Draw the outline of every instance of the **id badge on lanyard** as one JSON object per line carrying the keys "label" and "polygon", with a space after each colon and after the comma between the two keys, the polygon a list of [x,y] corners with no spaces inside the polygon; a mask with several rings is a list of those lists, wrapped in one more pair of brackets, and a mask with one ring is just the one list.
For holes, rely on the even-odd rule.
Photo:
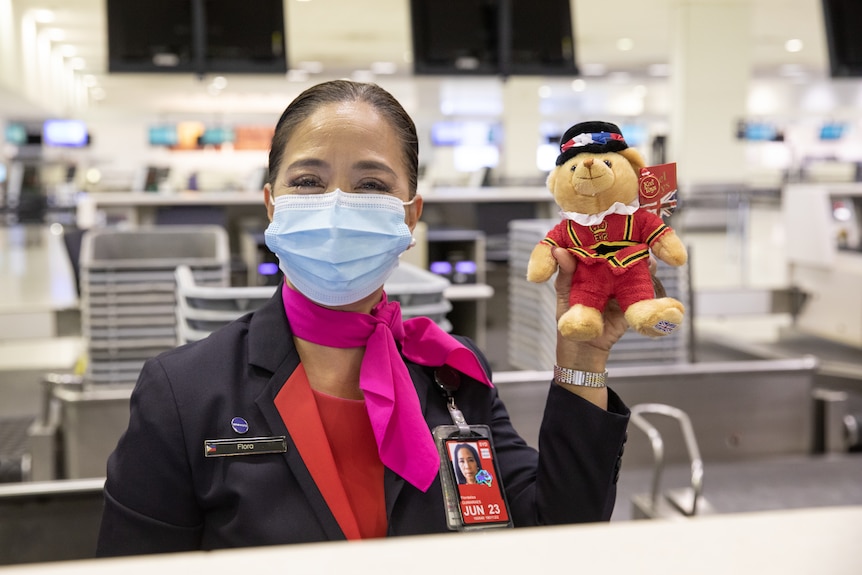
{"label": "id badge on lanyard", "polygon": [[435,371],[435,381],[445,394],[453,425],[442,425],[434,428],[433,435],[439,452],[441,465],[439,471],[446,510],[447,524],[450,530],[463,531],[513,526],[497,462],[490,430],[487,425],[469,425],[455,403],[454,394],[460,384],[460,374],[445,366]]}

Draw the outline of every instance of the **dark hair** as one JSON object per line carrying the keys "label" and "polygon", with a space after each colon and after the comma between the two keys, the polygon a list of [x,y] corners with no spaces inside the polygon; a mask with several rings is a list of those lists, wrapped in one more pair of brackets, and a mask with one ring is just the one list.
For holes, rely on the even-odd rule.
{"label": "dark hair", "polygon": [[454,457],[453,462],[458,484],[466,484],[467,482],[466,478],[461,471],[457,461],[458,457],[458,452],[463,448],[471,452],[476,462],[478,471],[482,469],[482,465],[477,450],[470,444],[462,443],[456,445],[453,451]]}
{"label": "dark hair", "polygon": [[414,122],[401,105],[391,94],[376,84],[362,83],[346,80],[334,80],[315,85],[305,90],[290,103],[281,116],[276,126],[270,149],[268,182],[274,186],[286,144],[296,127],[323,105],[350,101],[367,103],[372,106],[387,120],[402,142],[403,159],[408,173],[409,190],[411,199],[416,193],[418,177],[418,138]]}

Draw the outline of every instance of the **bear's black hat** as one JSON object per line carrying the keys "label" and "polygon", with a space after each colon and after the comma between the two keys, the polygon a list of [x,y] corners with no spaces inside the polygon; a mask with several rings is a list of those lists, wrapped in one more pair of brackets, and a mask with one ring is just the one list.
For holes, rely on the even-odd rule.
{"label": "bear's black hat", "polygon": [[577,123],[565,132],[560,141],[560,152],[555,165],[560,166],[577,154],[586,152],[595,153],[617,152],[626,149],[628,146],[624,139],[618,126],[612,123],[597,121]]}

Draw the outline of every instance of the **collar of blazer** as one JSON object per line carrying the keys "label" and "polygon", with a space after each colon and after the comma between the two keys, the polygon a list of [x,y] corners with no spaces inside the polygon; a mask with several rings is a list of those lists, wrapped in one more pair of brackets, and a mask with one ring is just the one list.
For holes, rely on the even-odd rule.
{"label": "collar of blazer", "polygon": [[274,292],[272,298],[254,312],[249,325],[248,336],[248,355],[250,363],[275,373],[284,361],[286,350],[294,350],[291,339],[292,333],[286,319],[285,311],[281,296],[281,282]]}

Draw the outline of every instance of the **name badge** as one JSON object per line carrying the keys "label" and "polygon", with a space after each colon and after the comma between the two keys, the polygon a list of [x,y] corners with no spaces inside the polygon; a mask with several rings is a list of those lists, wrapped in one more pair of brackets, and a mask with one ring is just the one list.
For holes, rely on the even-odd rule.
{"label": "name badge", "polygon": [[261,454],[284,453],[287,451],[286,441],[284,436],[276,436],[274,437],[259,437],[236,439],[213,439],[204,441],[204,453],[205,457],[218,457]]}

